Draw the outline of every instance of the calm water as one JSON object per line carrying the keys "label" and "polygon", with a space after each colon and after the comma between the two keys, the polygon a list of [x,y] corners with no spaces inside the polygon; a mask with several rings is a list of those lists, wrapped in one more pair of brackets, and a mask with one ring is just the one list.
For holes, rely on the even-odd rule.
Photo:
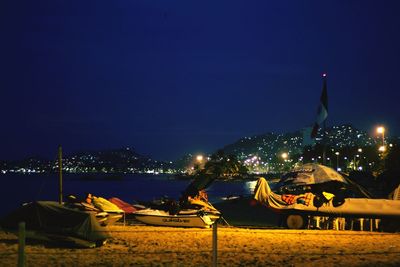
{"label": "calm water", "polygon": [[[189,180],[177,180],[173,179],[168,175],[143,175],[139,174],[123,175],[121,180],[106,180],[102,179],[90,180],[82,180],[83,175],[69,174],[63,174],[63,196],[71,194],[82,197],[86,192],[90,192],[95,195],[107,198],[114,197],[118,197],[127,202],[142,201],[149,201],[165,196],[178,199],[182,191],[184,191],[190,182]],[[0,195],[1,204],[0,215],[1,216],[16,208],[23,203],[38,200],[58,200],[59,192],[58,175],[0,175],[1,184]],[[207,190],[211,202],[217,201],[224,197],[231,195],[246,195],[251,194],[254,188],[255,182],[232,181],[215,181]]]}

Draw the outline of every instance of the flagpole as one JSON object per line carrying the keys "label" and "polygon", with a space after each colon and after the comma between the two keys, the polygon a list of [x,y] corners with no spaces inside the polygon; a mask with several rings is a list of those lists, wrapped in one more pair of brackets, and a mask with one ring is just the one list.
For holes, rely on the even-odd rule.
{"label": "flagpole", "polygon": [[[323,122],[323,137],[322,141],[323,149],[323,165],[327,166],[326,165],[326,150],[327,146],[326,133],[326,127],[327,115]],[[327,87],[327,75],[325,72],[323,75],[323,90],[327,90],[326,89]],[[326,101],[325,106],[326,110],[328,110],[327,103],[327,98]],[[326,95],[328,93],[325,91]]]}
{"label": "flagpole", "polygon": [[327,74],[325,73],[322,75],[323,79],[323,86],[321,95],[320,99],[320,103],[318,107],[317,114],[316,122],[314,124],[311,134],[311,138],[316,138],[318,133],[318,130],[322,128],[323,133],[322,134],[322,139],[321,143],[322,147],[322,156],[323,160],[322,161],[323,165],[326,165],[326,119],[328,115],[328,104],[327,83]]}
{"label": "flagpole", "polygon": [[327,149],[326,142],[326,119],[323,123],[323,136],[322,140],[323,152],[323,165],[327,166],[326,165],[326,147]]}

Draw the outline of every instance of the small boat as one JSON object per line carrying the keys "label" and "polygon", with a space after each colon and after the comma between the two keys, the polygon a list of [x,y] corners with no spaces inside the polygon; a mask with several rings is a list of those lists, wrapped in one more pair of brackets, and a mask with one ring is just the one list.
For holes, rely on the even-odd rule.
{"label": "small boat", "polygon": [[89,213],[94,213],[95,217],[102,227],[103,226],[112,225],[116,222],[120,220],[124,215],[124,211],[120,209],[116,206],[110,202],[101,197],[97,198],[93,203],[88,203],[84,201],[79,201],[75,196],[71,195],[67,199],[68,201],[64,203],[64,206],[82,211]]}
{"label": "small boat", "polygon": [[169,213],[168,211],[152,209],[148,208],[134,212],[133,214],[137,220],[146,224],[153,225],[163,226],[184,227],[189,227],[208,228],[221,216],[215,213],[213,214],[208,214],[200,210],[182,210],[174,215]]}
{"label": "small boat", "polygon": [[35,201],[37,202],[26,203],[0,220],[0,224],[1,228],[18,235],[18,226],[20,222],[25,222],[26,236],[27,239],[32,239],[41,241],[50,242],[57,245],[78,247],[91,248],[103,245],[107,239],[111,237],[107,230],[101,227],[94,213],[87,212],[65,206],[54,201]]}

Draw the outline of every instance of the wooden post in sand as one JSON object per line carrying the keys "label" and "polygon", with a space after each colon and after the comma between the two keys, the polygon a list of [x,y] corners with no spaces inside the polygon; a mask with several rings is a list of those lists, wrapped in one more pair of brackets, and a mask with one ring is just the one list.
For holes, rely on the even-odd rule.
{"label": "wooden post in sand", "polygon": [[212,251],[212,266],[215,267],[217,266],[217,222],[216,220],[212,226]]}
{"label": "wooden post in sand", "polygon": [[25,230],[25,222],[20,222],[18,226],[19,231],[18,234],[19,241],[18,250],[18,267],[25,267],[26,260],[25,251],[25,239],[26,235]]}

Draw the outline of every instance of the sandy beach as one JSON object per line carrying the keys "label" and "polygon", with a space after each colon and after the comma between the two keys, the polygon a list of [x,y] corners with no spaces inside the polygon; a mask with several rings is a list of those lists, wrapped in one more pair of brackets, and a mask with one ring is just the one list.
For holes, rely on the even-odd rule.
{"label": "sandy beach", "polygon": [[[291,230],[269,229],[255,229],[224,227],[218,227],[218,266],[367,266],[400,266],[400,234],[373,232],[323,230]],[[212,229],[199,229],[143,226],[115,226],[109,227],[112,236],[103,247],[87,249],[63,248],[41,243],[27,243],[26,250],[27,266],[212,266]],[[0,230],[0,266],[16,266],[18,245],[17,236]]]}

